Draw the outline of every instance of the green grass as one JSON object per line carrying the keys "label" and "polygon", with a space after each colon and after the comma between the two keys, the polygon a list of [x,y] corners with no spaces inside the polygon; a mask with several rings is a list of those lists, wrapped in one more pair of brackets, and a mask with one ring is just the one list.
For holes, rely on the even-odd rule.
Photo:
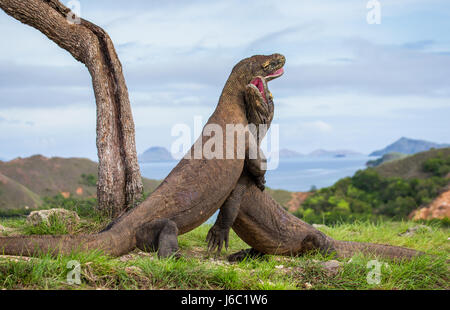
{"label": "green grass", "polygon": [[[111,257],[95,251],[55,257],[44,255],[34,258],[22,258],[0,257],[0,288],[11,289],[251,289],[372,289],[450,289],[447,259],[450,247],[448,227],[433,223],[429,224],[431,231],[422,231],[411,237],[404,237],[397,235],[418,224],[411,222],[383,222],[375,224],[363,222],[348,224],[338,224],[333,227],[325,227],[320,230],[336,239],[358,241],[366,241],[404,246],[423,251],[436,257],[420,257],[410,261],[394,262],[377,259],[383,263],[387,263],[389,267],[383,267],[379,284],[368,284],[367,275],[371,271],[367,266],[368,262],[376,258],[356,255],[350,260],[341,260],[343,266],[335,273],[331,273],[322,267],[322,262],[334,259],[317,254],[300,257],[267,256],[259,259],[247,259],[240,263],[229,264],[225,256],[248,246],[232,232],[230,238],[230,248],[218,256],[208,254],[204,240],[210,226],[204,225],[178,238],[182,258],[158,259],[154,253],[144,253],[137,250],[119,258]],[[81,264],[81,285],[69,285],[66,280],[69,271],[67,263],[74,260]],[[23,219],[0,220],[0,224],[7,227],[14,227],[21,233],[32,233],[24,228],[25,224]],[[93,230],[88,219],[84,227],[79,228],[79,232],[89,232]],[[57,226],[52,228],[59,232]]]}
{"label": "green grass", "polygon": [[272,197],[280,204],[285,208],[287,208],[287,204],[292,198],[292,192],[284,190],[278,189],[276,189],[266,188],[267,193]]}

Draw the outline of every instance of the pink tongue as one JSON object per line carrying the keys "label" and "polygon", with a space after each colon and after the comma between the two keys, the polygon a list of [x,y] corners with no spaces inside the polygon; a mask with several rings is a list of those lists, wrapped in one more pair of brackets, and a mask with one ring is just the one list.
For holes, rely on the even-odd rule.
{"label": "pink tongue", "polygon": [[255,78],[257,79],[254,79],[251,83],[256,86],[265,100],[267,100],[266,97],[264,90],[264,88],[262,80],[259,78]]}
{"label": "pink tongue", "polygon": [[276,76],[277,76],[283,73],[284,73],[284,69],[282,68],[279,69],[267,77]]}

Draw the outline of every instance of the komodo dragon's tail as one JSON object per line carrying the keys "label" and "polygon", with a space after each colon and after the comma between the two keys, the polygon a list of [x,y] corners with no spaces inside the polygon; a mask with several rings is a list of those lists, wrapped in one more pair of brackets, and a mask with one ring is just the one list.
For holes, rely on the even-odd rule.
{"label": "komodo dragon's tail", "polygon": [[368,255],[372,255],[381,257],[391,259],[407,260],[419,256],[424,255],[425,253],[418,251],[402,247],[389,245],[378,244],[361,242],[341,241],[337,240],[333,240],[332,244],[339,257],[351,257],[358,253],[362,253]]}
{"label": "komodo dragon's tail", "polygon": [[68,235],[52,236],[48,235],[42,236],[16,236],[0,237],[0,255],[14,255],[33,256],[48,253],[52,255],[61,254],[69,254],[75,251],[91,250],[96,249],[101,250],[108,254],[116,256],[126,252],[133,247],[132,241],[126,242],[128,240],[134,240],[134,238],[127,238],[120,237],[109,231],[88,235]]}

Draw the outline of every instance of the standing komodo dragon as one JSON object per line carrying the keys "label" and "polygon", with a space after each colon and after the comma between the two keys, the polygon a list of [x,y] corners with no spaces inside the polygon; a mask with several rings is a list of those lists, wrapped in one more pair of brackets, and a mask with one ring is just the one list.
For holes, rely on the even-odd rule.
{"label": "standing komodo dragon", "polygon": [[[272,95],[268,89],[267,84],[273,77],[266,78],[262,77],[256,77],[246,88],[245,97],[247,118],[249,126],[249,147],[253,152],[249,151],[248,155],[252,154],[255,158],[247,156],[242,174],[238,181],[236,186],[221,208],[215,223],[208,233],[206,239],[209,251],[213,251],[216,247],[219,254],[223,245],[228,249],[229,237],[229,231],[235,220],[238,215],[240,204],[245,193],[250,184],[254,184],[263,192],[265,188],[265,175],[267,163],[263,153],[260,149],[260,144],[272,122],[274,114],[274,107]],[[282,68],[276,77],[278,77],[283,73]]]}
{"label": "standing komodo dragon", "polygon": [[247,125],[245,105],[245,87],[258,76],[266,77],[276,75],[286,62],[284,56],[277,54],[268,56],[257,55],[240,61],[233,69],[224,87],[217,107],[205,126],[212,124],[220,126],[223,130],[223,159],[206,159],[203,153],[196,159],[198,149],[202,150],[208,139],[202,135],[191,149],[190,153],[195,159],[182,159],[151,195],[146,200],[111,224],[106,230],[96,234],[84,235],[42,236],[22,236],[0,237],[0,253],[15,255],[33,255],[44,252],[67,254],[75,250],[99,249],[108,254],[117,256],[128,252],[135,248],[137,243],[142,246],[153,245],[159,249],[158,254],[164,257],[171,255],[178,249],[177,235],[185,233],[195,228],[207,220],[224,202],[235,186],[243,170],[244,158],[227,158],[226,153],[228,149],[237,150],[236,138],[227,146],[226,131],[227,125]]}
{"label": "standing komodo dragon", "polygon": [[[244,250],[229,256],[230,260],[240,260],[247,256],[260,256],[264,254],[297,255],[316,250],[326,254],[334,253],[341,257],[350,257],[359,252],[381,256],[387,258],[410,258],[422,254],[414,250],[395,246],[356,242],[336,241],[289,213],[268,195],[260,191],[264,189],[264,157],[259,157],[255,160],[246,158],[245,166],[236,186],[225,203],[221,208],[215,224],[208,232],[207,239],[209,252],[217,248],[219,254],[224,243],[227,249],[229,231],[232,226],[239,237],[253,247],[252,249]],[[246,95],[247,123],[257,125],[264,124],[270,126],[274,113],[273,99],[266,82],[272,78],[257,77],[247,86]],[[255,136],[258,142],[258,151],[260,141],[264,136]],[[258,155],[263,155],[260,150]],[[256,135],[261,133],[256,131]]]}

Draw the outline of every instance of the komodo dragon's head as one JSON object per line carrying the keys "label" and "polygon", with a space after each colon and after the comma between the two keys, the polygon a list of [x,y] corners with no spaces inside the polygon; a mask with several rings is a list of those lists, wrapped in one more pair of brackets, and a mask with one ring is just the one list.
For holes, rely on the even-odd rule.
{"label": "komodo dragon's head", "polygon": [[274,54],[269,56],[257,55],[243,60],[236,65],[233,70],[233,74],[236,74],[236,78],[239,82],[239,87],[245,86],[243,90],[245,98],[247,115],[249,122],[256,124],[270,124],[273,117],[273,98],[267,86],[267,82],[281,76],[284,72],[283,67],[285,63],[285,56],[278,54]]}

